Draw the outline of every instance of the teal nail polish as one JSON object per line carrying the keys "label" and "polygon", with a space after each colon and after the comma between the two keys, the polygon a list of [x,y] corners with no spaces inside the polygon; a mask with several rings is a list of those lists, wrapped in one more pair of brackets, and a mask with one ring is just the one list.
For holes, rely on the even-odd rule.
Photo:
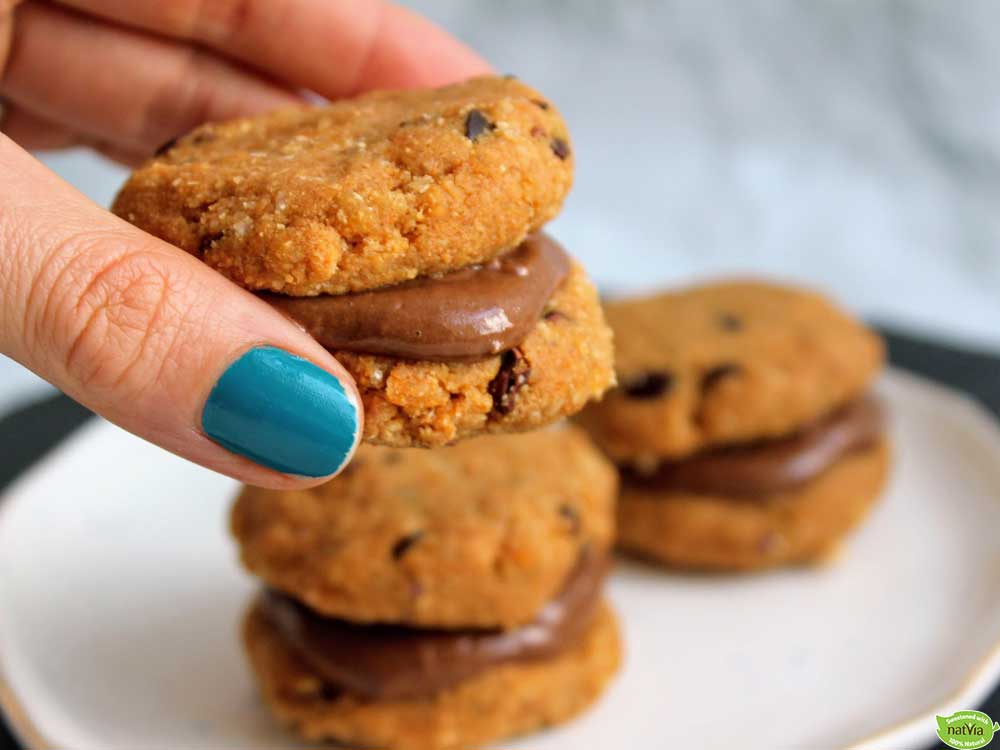
{"label": "teal nail polish", "polygon": [[315,477],[328,475],[340,468],[347,458],[359,427],[359,417],[357,407],[340,382],[326,371],[302,358],[273,347],[261,347],[247,351],[225,371],[212,390],[202,412],[202,425],[205,433],[213,440],[229,450],[262,465],[287,474]]}

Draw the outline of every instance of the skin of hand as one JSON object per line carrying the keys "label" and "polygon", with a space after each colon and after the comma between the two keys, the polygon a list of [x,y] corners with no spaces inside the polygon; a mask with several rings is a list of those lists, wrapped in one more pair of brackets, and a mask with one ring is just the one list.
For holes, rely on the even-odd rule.
{"label": "skin of hand", "polygon": [[108,420],[181,456],[248,483],[275,488],[310,486],[324,481],[347,464],[357,444],[363,413],[357,389],[340,364],[308,335],[254,295],[239,288],[186,253],[135,228],[89,201],[25,152],[84,144],[126,163],[139,163],[161,144],[199,124],[303,103],[303,91],[334,99],[369,89],[440,85],[491,71],[485,62],[440,29],[403,8],[375,0],[0,0],[0,96],[5,104],[0,137],[0,349]]}

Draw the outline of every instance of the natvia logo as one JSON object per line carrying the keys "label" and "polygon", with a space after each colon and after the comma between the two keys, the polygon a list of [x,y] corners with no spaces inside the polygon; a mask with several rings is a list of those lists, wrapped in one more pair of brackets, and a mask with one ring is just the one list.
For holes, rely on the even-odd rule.
{"label": "natvia logo", "polygon": [[959,750],[973,750],[987,746],[993,740],[995,732],[1000,732],[1000,723],[993,722],[987,714],[979,711],[966,710],[957,712],[947,717],[937,716],[937,734],[941,741],[949,747]]}

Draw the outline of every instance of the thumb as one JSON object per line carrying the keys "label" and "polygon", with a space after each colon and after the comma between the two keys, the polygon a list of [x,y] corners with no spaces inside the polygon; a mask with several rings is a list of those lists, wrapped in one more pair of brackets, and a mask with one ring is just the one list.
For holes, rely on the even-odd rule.
{"label": "thumb", "polygon": [[278,488],[312,484],[340,470],[355,451],[363,413],[354,383],[335,359],[302,330],[258,298],[235,285],[184,252],[138,230],[89,201],[0,134],[0,349],[112,422],[179,455],[249,483]]}

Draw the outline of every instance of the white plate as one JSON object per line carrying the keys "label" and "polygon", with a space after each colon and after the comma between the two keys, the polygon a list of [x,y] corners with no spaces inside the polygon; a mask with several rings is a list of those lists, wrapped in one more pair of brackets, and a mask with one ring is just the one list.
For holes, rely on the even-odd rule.
{"label": "white plate", "polygon": [[[838,563],[826,568],[741,577],[673,575],[631,563],[618,566],[610,590],[624,623],[628,654],[625,669],[596,709],[569,726],[507,746],[542,750],[625,747],[769,748],[908,748],[931,742],[934,736],[933,714],[976,706],[1000,672],[1000,431],[986,414],[963,398],[928,383],[895,372],[881,385],[892,409],[897,464],[890,490]],[[246,750],[296,747],[261,707],[237,643],[236,624],[255,586],[237,567],[233,545],[226,539],[225,518],[234,483],[183,462],[103,422],[89,425],[15,487],[0,507],[0,698],[27,745],[82,750]]]}

